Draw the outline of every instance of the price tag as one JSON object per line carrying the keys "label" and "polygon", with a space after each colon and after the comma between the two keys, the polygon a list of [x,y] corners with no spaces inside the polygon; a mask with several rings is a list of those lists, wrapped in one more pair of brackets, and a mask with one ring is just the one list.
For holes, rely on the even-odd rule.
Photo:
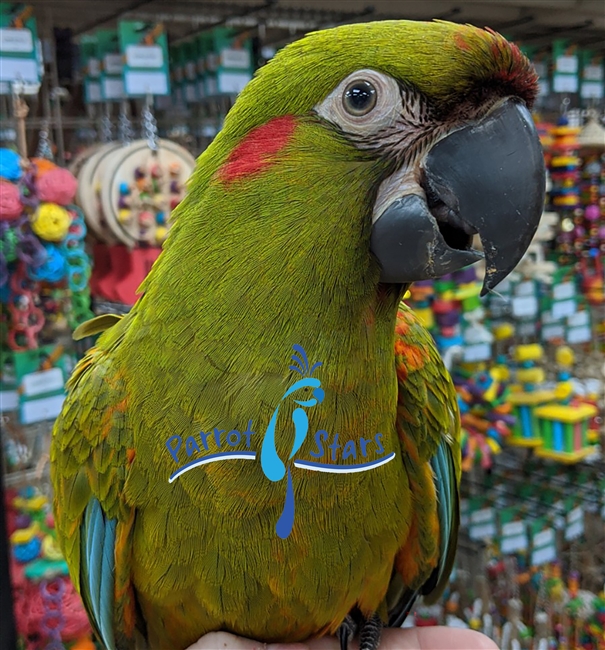
{"label": "price tag", "polygon": [[471,525],[469,535],[473,540],[479,540],[492,539],[496,534],[496,527],[495,523],[485,523],[487,524],[475,525]]}
{"label": "price tag", "polygon": [[105,77],[103,80],[103,95],[105,100],[118,99],[122,99],[124,96],[124,86],[122,78],[115,78]]}
{"label": "price tag", "polygon": [[476,524],[483,523],[494,519],[494,512],[493,508],[485,508],[472,512],[470,517],[471,523]]}
{"label": "price tag", "polygon": [[603,67],[599,65],[587,65],[583,68],[583,72],[582,76],[585,81],[603,81]]}
{"label": "price tag", "polygon": [[104,70],[106,74],[111,75],[121,75],[123,67],[123,63],[122,54],[106,54],[104,58]]}
{"label": "price tag", "polygon": [[578,92],[579,82],[576,76],[560,74],[554,75],[553,83],[554,91],[562,93],[574,93]]}
{"label": "price tag", "polygon": [[529,545],[527,536],[524,533],[519,535],[508,537],[504,537],[501,542],[501,552],[505,554],[513,553],[527,549]]}
{"label": "price tag", "polygon": [[575,299],[571,299],[558,302],[554,302],[552,308],[552,314],[554,319],[558,320],[567,316],[573,315],[576,312],[577,308]]}
{"label": "price tag", "polygon": [[548,81],[540,79],[538,83],[538,96],[543,97],[550,95],[550,85]]}
{"label": "price tag", "polygon": [[185,88],[185,98],[188,103],[193,103],[197,102],[197,90],[195,84],[188,84]]}
{"label": "price tag", "polygon": [[586,326],[574,328],[569,328],[567,334],[567,341],[571,344],[575,344],[589,342],[592,338],[592,333],[590,327]]}
{"label": "price tag", "polygon": [[533,281],[526,281],[518,284],[515,289],[515,296],[535,296],[535,287]]}
{"label": "price tag", "polygon": [[56,418],[60,413],[65,399],[65,395],[59,395],[50,397],[23,402],[21,405],[20,420],[22,424],[28,424]]}
{"label": "price tag", "polygon": [[221,71],[218,74],[218,88],[220,93],[239,94],[251,79],[251,75],[247,73],[241,73]]}
{"label": "price tag", "polygon": [[547,325],[542,328],[542,337],[545,341],[549,341],[557,339],[565,339],[565,327],[562,325],[558,325]]}
{"label": "price tag", "polygon": [[34,49],[34,44],[32,32],[28,29],[2,28],[0,31],[0,51],[14,53],[31,53]]}
{"label": "price tag", "polygon": [[469,534],[471,538],[477,540],[490,539],[495,537],[497,531],[495,519],[495,513],[494,509],[490,507],[473,511],[470,515],[470,520],[471,524]]}
{"label": "price tag", "polygon": [[542,78],[546,77],[548,73],[548,69],[546,64],[545,61],[534,61],[533,64],[537,75],[541,78]]}
{"label": "price tag", "polygon": [[92,78],[96,78],[100,76],[101,72],[101,68],[99,59],[95,58],[89,58],[88,61],[87,68],[88,76]]}
{"label": "price tag", "polygon": [[53,368],[45,371],[30,373],[23,376],[21,387],[22,387],[22,394],[26,397],[34,396],[52,392],[58,390],[64,389],[64,379],[62,370],[59,368]]}
{"label": "price tag", "polygon": [[567,542],[578,538],[582,536],[584,532],[584,512],[582,507],[576,507],[567,514],[566,520],[567,526],[565,532],[565,538]]}
{"label": "price tag", "polygon": [[0,411],[3,413],[11,411],[17,410],[19,402],[19,396],[17,391],[11,390],[5,391],[0,391]]}
{"label": "price tag", "polygon": [[191,61],[190,61],[185,64],[185,73],[187,78],[191,81],[197,80],[196,79],[197,75],[196,66],[195,62]]}
{"label": "price tag", "polygon": [[553,287],[553,298],[557,301],[562,300],[566,300],[575,296],[576,291],[574,283],[570,282],[566,282]]}
{"label": "price tag", "polygon": [[535,322],[520,322],[517,328],[517,332],[518,336],[523,337],[532,337],[536,335],[536,330],[537,328]]}
{"label": "price tag", "polygon": [[130,67],[141,68],[158,68],[162,67],[164,61],[162,48],[158,46],[147,46],[129,45],[126,49],[126,62]]}
{"label": "price tag", "polygon": [[556,58],[556,71],[560,73],[571,74],[576,74],[578,71],[578,56],[563,55]]}
{"label": "price tag", "polygon": [[602,81],[584,81],[581,85],[580,93],[582,98],[589,99],[602,99],[604,96],[604,86]]}
{"label": "price tag", "polygon": [[533,543],[534,547],[540,547],[545,546],[548,544],[554,544],[555,540],[555,532],[552,528],[548,528],[534,535],[533,539]]}
{"label": "price tag", "polygon": [[555,561],[557,559],[557,555],[555,545],[551,546],[547,546],[537,549],[532,552],[531,559],[531,564],[534,566],[538,566]]}
{"label": "price tag", "polygon": [[137,71],[128,71],[125,75],[125,87],[128,95],[139,95],[154,94],[163,95],[168,93],[168,81],[166,75],[162,72],[152,72],[144,73]]}
{"label": "price tag", "polygon": [[463,355],[465,363],[472,363],[489,359],[491,358],[491,347],[489,343],[482,343],[480,344],[468,345],[463,348]]}
{"label": "price tag", "polygon": [[574,314],[568,317],[567,323],[569,327],[577,327],[590,325],[590,319],[588,311],[579,311]]}
{"label": "price tag", "polygon": [[512,309],[513,315],[517,318],[530,317],[535,316],[538,312],[538,302],[535,296],[526,296],[524,297],[515,297],[512,301]]}
{"label": "price tag", "polygon": [[243,69],[248,69],[251,67],[250,52],[246,49],[223,49],[221,52],[221,65],[226,68]]}

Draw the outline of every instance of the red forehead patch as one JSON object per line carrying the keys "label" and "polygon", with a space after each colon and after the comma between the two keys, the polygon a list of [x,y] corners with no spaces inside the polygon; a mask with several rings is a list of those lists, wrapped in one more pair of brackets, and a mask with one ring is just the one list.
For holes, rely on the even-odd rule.
{"label": "red forehead patch", "polygon": [[456,32],[454,35],[454,42],[457,47],[462,50],[466,51],[470,51],[471,47],[466,40],[465,35],[461,32]]}
{"label": "red forehead patch", "polygon": [[218,171],[219,179],[224,182],[231,182],[258,173],[271,165],[275,160],[276,155],[289,143],[296,127],[296,119],[292,116],[283,116],[271,120],[265,124],[252,130],[236,148],[232,151],[227,160]]}

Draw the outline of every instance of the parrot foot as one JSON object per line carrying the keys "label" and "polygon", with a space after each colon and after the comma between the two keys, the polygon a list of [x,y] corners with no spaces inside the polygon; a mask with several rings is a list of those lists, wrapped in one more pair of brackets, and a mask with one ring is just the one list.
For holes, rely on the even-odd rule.
{"label": "parrot foot", "polygon": [[378,614],[376,612],[362,624],[359,637],[359,650],[377,650],[380,644],[381,636],[381,632],[383,624]]}
{"label": "parrot foot", "polygon": [[358,625],[351,615],[348,615],[338,629],[337,633],[340,643],[340,650],[348,650],[349,643],[352,641],[358,629]]}

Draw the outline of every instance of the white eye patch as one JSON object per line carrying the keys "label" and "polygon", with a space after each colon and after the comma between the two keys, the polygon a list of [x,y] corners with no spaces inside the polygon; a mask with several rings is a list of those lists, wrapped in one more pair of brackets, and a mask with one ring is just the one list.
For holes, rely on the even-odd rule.
{"label": "white eye patch", "polygon": [[402,109],[402,101],[400,87],[392,77],[370,69],[363,69],[355,72],[346,77],[320,104],[316,105],[315,110],[319,116],[339,126],[343,131],[362,136],[369,136],[394,125]]}

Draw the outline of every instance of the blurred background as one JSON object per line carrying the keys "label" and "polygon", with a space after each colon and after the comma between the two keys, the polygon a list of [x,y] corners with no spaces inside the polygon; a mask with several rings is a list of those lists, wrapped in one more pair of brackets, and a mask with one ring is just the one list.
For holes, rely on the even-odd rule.
{"label": "blurred background", "polygon": [[66,378],[95,338],[73,342],[72,330],[96,314],[128,312],[136,300],[136,290],[158,256],[196,160],[217,135],[231,106],[253,75],[283,47],[312,31],[339,25],[389,19],[441,20],[492,28],[517,44],[533,63],[540,78],[540,93],[533,111],[548,171],[546,200],[540,228],[516,271],[484,299],[479,297],[483,270],[480,264],[439,280],[416,283],[404,297],[432,334],[457,386],[463,432],[462,526],[456,567],[442,602],[430,608],[419,604],[404,625],[452,625],[483,630],[503,648],[605,650],[605,390],[605,6],[602,0],[374,0],[240,0],[234,3],[185,0],[37,0],[27,3],[3,2],[0,6],[0,316],[0,497],[0,649],[94,649],[91,630],[56,543],[48,472],[48,450],[52,425],[63,404]]}

